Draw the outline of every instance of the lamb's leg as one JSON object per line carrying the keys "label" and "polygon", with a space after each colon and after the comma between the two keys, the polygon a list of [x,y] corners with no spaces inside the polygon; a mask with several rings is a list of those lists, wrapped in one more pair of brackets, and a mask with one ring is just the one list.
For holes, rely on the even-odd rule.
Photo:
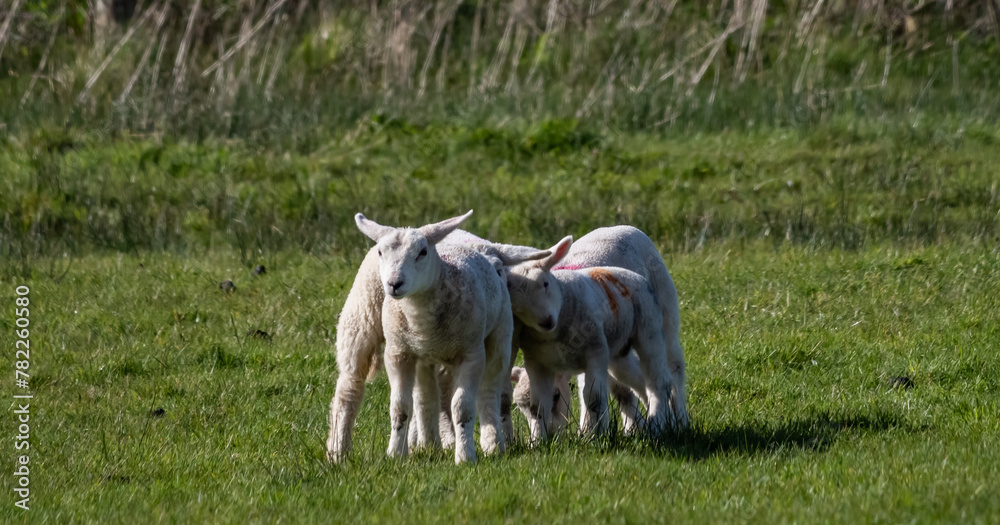
{"label": "lamb's leg", "polygon": [[408,453],[408,430],[413,410],[413,390],[415,381],[416,369],[415,359],[409,357],[391,354],[387,350],[385,358],[385,364],[391,390],[390,399],[390,412],[391,432],[387,455],[391,457],[406,457]]}
{"label": "lamb's leg", "polygon": [[[418,362],[416,366],[417,402],[417,422],[416,446],[420,448],[439,448],[441,444],[438,427],[440,414],[440,394],[437,375],[437,365],[425,362]],[[411,437],[414,432],[410,432]],[[411,439],[411,447],[413,443]]]}
{"label": "lamb's leg", "polygon": [[672,375],[672,387],[670,393],[670,406],[680,428],[685,428],[689,426],[690,422],[686,406],[686,367],[683,350],[680,340],[680,321],[678,297],[674,283],[664,267],[660,267],[655,270],[658,274],[653,282],[657,285],[657,301],[661,310],[663,334],[666,344],[668,366]]}
{"label": "lamb's leg", "polygon": [[648,408],[648,400],[646,394],[646,384],[645,377],[638,356],[634,351],[631,351],[623,357],[612,359],[609,365],[609,371],[612,378],[616,381],[623,384],[632,390],[634,394],[638,397],[642,404]]}
{"label": "lamb's leg", "polygon": [[687,428],[690,424],[690,420],[686,405],[686,367],[683,352],[679,338],[678,330],[665,330],[668,350],[667,360],[673,379],[670,394],[670,406],[673,411],[679,428]]}
{"label": "lamb's leg", "polygon": [[648,409],[645,380],[636,352],[631,351],[623,357],[612,359],[609,366],[609,371],[613,379],[610,384],[610,392],[619,404],[625,434],[629,435],[644,425],[645,421],[637,401],[637,396]]}
{"label": "lamb's leg", "polygon": [[555,383],[555,374],[549,370],[532,361],[525,360],[525,367],[530,383],[529,423],[530,435],[530,444],[535,445],[546,440],[552,423],[552,406]]}
{"label": "lamb's leg", "polygon": [[513,384],[509,381],[505,381],[500,396],[500,418],[505,440],[509,442],[514,440],[514,434],[512,417],[513,395]]}
{"label": "lamb's leg", "polygon": [[[514,438],[514,432],[512,416],[513,398],[513,382],[502,379],[502,389],[500,397],[500,416],[506,441],[513,442]],[[504,373],[504,378],[509,377],[519,348],[518,341],[523,325],[518,319],[512,318],[512,335],[507,369]]]}
{"label": "lamb's leg", "polygon": [[500,417],[500,394],[498,390],[498,385],[483,385],[477,395],[477,403],[480,426],[480,445],[484,454],[503,453],[505,449],[505,440]]}
{"label": "lamb's leg", "polygon": [[408,427],[407,441],[409,450],[416,450],[418,447],[418,442],[421,424],[420,408],[422,404],[422,394],[418,369],[413,392],[414,406],[415,417],[413,421]]}
{"label": "lamb's leg", "polygon": [[[587,367],[584,373],[585,377],[584,385],[580,392],[582,407],[586,407],[581,413],[580,435],[590,434],[601,435],[607,431],[609,425],[608,408],[608,362],[605,356],[605,359],[593,359],[587,363]],[[606,350],[602,355],[607,356]]]}
{"label": "lamb's leg", "polygon": [[564,372],[556,374],[553,398],[552,413],[549,431],[549,435],[554,435],[564,430],[568,423],[571,416],[571,393],[569,385],[569,380],[570,374]]}
{"label": "lamb's leg", "polygon": [[633,435],[644,423],[644,419],[636,396],[630,388],[624,384],[612,379],[609,383],[609,389],[612,396],[618,404],[623,423],[623,430],[626,435]]}
{"label": "lamb's leg", "polygon": [[641,367],[646,380],[646,389],[648,400],[648,428],[655,435],[677,426],[677,422],[673,412],[669,406],[669,394],[672,389],[673,377],[670,371],[665,350],[666,344],[658,321],[646,323],[640,322],[640,327],[633,345],[639,357]]}
{"label": "lamb's leg", "polygon": [[412,424],[408,426],[407,440],[408,444],[408,450],[416,450],[418,447],[418,442],[421,424],[419,410],[421,403],[419,384],[418,380],[414,390],[414,408],[415,418]]}
{"label": "lamb's leg", "polygon": [[344,460],[351,447],[351,434],[364,394],[364,376],[354,377],[342,371],[337,381],[335,397],[331,400],[329,421],[330,429],[327,444],[327,457],[329,461],[338,462]]}
{"label": "lamb's leg", "polygon": [[509,379],[511,374],[512,322],[510,316],[505,316],[484,340],[484,355],[486,360],[483,375],[477,397],[480,427],[480,443],[484,454],[503,453],[505,449],[505,437],[508,428],[512,431],[508,404],[505,422],[502,411],[502,394],[506,391],[512,391],[511,383]]}
{"label": "lamb's leg", "polygon": [[[483,356],[465,362],[456,367],[454,380],[455,390],[452,401],[452,416],[454,420],[455,438],[455,463],[459,464],[466,461],[475,462],[476,458],[474,435],[474,427],[476,412],[476,397],[482,377],[484,367]],[[479,356],[483,355],[485,351],[480,351]]]}
{"label": "lamb's leg", "polygon": [[[577,375],[577,389],[579,405],[579,417],[582,425],[582,419],[587,412],[587,404],[586,399],[583,395],[587,385],[586,382],[586,373],[581,373]],[[582,434],[582,427],[583,426],[578,425],[578,434]]]}
{"label": "lamb's leg", "polygon": [[438,382],[440,390],[440,405],[441,409],[439,417],[439,430],[441,443],[444,449],[450,450],[454,448],[455,442],[454,426],[452,417],[451,404],[454,393],[454,381],[453,372],[449,367],[439,366],[437,373]]}
{"label": "lamb's leg", "polygon": [[364,396],[365,380],[384,341],[382,325],[382,308],[384,293],[379,275],[377,250],[372,248],[362,263],[338,321],[336,345],[337,351],[338,378],[329,416],[330,430],[327,442],[327,458],[336,462],[345,459],[351,447],[351,433]]}
{"label": "lamb's leg", "polygon": [[377,332],[355,333],[353,338],[345,334],[338,334],[338,352],[337,357],[339,373],[337,380],[335,394],[331,401],[329,421],[330,429],[327,442],[327,457],[330,461],[339,462],[345,459],[351,448],[352,430],[363,399],[365,388],[365,378],[375,354],[380,351],[381,341],[381,326]]}

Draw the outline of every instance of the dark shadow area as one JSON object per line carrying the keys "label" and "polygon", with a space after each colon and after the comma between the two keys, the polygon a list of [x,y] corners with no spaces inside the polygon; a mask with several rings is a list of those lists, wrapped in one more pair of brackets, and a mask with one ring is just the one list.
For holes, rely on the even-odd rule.
{"label": "dark shadow area", "polygon": [[841,437],[848,434],[866,433],[883,433],[895,430],[907,432],[917,432],[925,429],[915,426],[899,415],[883,412],[861,415],[847,415],[825,412],[806,417],[799,417],[780,422],[740,423],[723,426],[719,428],[707,428],[697,425],[675,437],[656,440],[639,438],[647,443],[638,451],[661,455],[670,455],[697,460],[705,459],[720,454],[732,454],[749,455],[790,450],[821,452],[826,450]]}
{"label": "dark shadow area", "polygon": [[[855,434],[887,433],[891,431],[916,432],[926,430],[926,425],[916,425],[900,415],[884,411],[877,411],[872,413],[853,415],[824,412],[777,421],[740,422],[720,425],[706,424],[694,420],[690,429],[664,438],[654,438],[648,435],[627,436],[622,433],[620,422],[614,420],[611,427],[617,429],[605,438],[590,441],[575,435],[575,421],[566,431],[547,443],[538,446],[539,450],[555,452],[563,448],[575,448],[588,441],[588,446],[602,453],[622,453],[660,457],[670,456],[699,461],[721,454],[749,455],[778,453],[785,451],[824,452],[843,436]],[[520,433],[514,443],[509,445],[506,455],[517,456],[533,452]]]}

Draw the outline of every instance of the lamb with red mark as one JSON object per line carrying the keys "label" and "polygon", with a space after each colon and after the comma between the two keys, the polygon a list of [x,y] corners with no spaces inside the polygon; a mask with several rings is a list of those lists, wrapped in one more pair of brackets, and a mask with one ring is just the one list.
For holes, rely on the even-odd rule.
{"label": "lamb with red mark", "polygon": [[[516,341],[523,353],[525,368],[531,384],[530,400],[527,412],[533,444],[546,439],[551,425],[553,393],[556,376],[561,373],[582,373],[583,381],[579,388],[581,408],[580,433],[604,434],[609,428],[608,414],[609,374],[636,392],[641,392],[648,408],[647,428],[656,435],[681,424],[670,406],[670,393],[676,391],[670,366],[663,317],[653,286],[641,274],[619,267],[603,267],[575,270],[551,271],[568,253],[573,241],[567,237],[550,250],[553,254],[538,261],[512,266],[507,275],[513,314],[523,324]],[[641,419],[636,406],[636,413],[624,414],[627,429]]]}

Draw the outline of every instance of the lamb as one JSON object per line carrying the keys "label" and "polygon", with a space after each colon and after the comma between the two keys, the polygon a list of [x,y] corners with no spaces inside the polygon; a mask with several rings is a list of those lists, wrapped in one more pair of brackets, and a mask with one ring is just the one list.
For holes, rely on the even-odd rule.
{"label": "lamb", "polygon": [[[339,317],[336,341],[338,372],[335,395],[331,401],[329,421],[330,429],[327,445],[327,456],[330,461],[339,462],[345,460],[352,446],[352,430],[363,399],[366,377],[370,379],[380,366],[381,348],[385,340],[382,319],[382,312],[385,294],[379,273],[378,246],[370,249],[362,263]],[[549,253],[530,247],[492,243],[459,228],[446,235],[438,245],[459,245],[471,247],[489,256],[496,269],[497,262],[508,265],[545,256]],[[439,416],[440,437],[445,448],[451,448],[455,443],[450,410],[450,397],[442,400],[442,410]],[[506,384],[501,399],[501,417],[506,437],[512,438],[513,430],[510,418],[510,385]],[[439,374],[442,396],[448,396],[452,389],[452,379],[448,370],[444,369]],[[420,421],[412,429],[414,447]],[[419,399],[422,394],[419,383],[414,391]]]}
{"label": "lamb", "polygon": [[[599,266],[616,266],[631,270],[647,278],[654,288],[659,306],[663,314],[663,326],[668,345],[668,364],[674,376],[670,404],[680,427],[687,427],[689,423],[685,400],[685,362],[679,338],[680,321],[676,288],[655,246],[643,232],[631,226],[616,226],[596,229],[570,245],[570,250],[554,270],[577,269]],[[626,433],[630,432],[630,426],[641,424],[641,416],[630,422],[629,414],[638,414],[635,398],[628,395],[627,389],[615,381],[613,373],[609,384],[612,395],[618,402],[621,409]],[[531,388],[528,375],[524,373],[511,378],[517,385],[514,396],[520,410],[527,418],[530,410],[527,394]],[[639,366],[637,356],[632,353],[627,367],[634,377]],[[558,430],[565,425],[565,418],[554,412],[550,420],[556,424],[561,424],[560,428],[548,430]],[[647,403],[642,389],[637,392],[643,403]],[[521,323],[515,318],[515,334]],[[581,384],[585,381],[582,376],[577,384]]]}
{"label": "lamb", "polygon": [[[547,431],[549,435],[562,431],[568,423],[571,415],[571,392],[569,384],[570,374],[561,371],[554,377],[554,390],[552,404],[552,413]],[[530,380],[524,368],[515,366],[511,372],[511,380],[515,386],[512,393],[512,401],[529,421],[531,420],[530,404],[531,387]]]}
{"label": "lamb", "polygon": [[[526,367],[532,380],[532,440],[543,437],[551,417],[535,402],[534,389],[551,390],[551,375],[558,370],[587,369],[586,380],[580,387],[583,422],[580,430],[602,430],[606,424],[601,418],[593,422],[595,405],[601,415],[606,404],[606,371],[595,368],[601,360],[602,347],[612,343],[608,351],[618,353],[607,358],[612,374],[641,394],[646,389],[652,427],[658,431],[668,424],[684,427],[689,423],[685,405],[683,352],[679,342],[679,319],[676,289],[654,245],[642,232],[632,227],[619,226],[596,230],[581,239],[569,256],[572,239],[567,237],[552,249],[553,255],[538,263],[514,267],[508,276],[515,316],[527,326],[518,341],[525,354]],[[607,315],[610,306],[631,303],[633,314],[610,312],[612,318],[594,319],[592,313],[570,310],[567,318],[560,319],[560,312],[567,301],[571,307],[588,304],[581,299],[598,300]],[[642,350],[630,359],[628,347],[616,348],[611,340],[620,341],[629,326],[636,332],[625,336],[638,337],[637,343],[648,345],[658,337],[645,332],[659,330],[663,347]],[[635,320],[649,317],[650,312],[639,311],[650,294],[656,323]],[[570,282],[568,299],[558,297],[561,281]],[[594,268],[595,263],[635,270],[638,275],[612,268]],[[657,389],[665,384],[670,390],[669,402]],[[550,404],[549,396],[542,392],[540,404]],[[665,402],[671,406],[669,415],[658,406]],[[576,270],[570,272],[552,271],[561,259],[559,270]],[[597,285],[605,295],[592,293]],[[666,370],[658,368],[663,362],[670,363]],[[541,376],[544,383],[538,384],[535,376]]]}
{"label": "lamb", "polygon": [[[638,405],[637,394],[644,404],[647,402],[644,390],[633,392],[628,386],[618,382],[613,377],[609,377],[609,388],[611,395],[617,402],[620,408],[625,435],[630,435],[643,426],[644,419]],[[568,425],[571,414],[571,392],[569,384],[570,374],[566,372],[557,372],[555,376],[552,412],[547,429],[547,435],[553,435],[562,431]],[[512,400],[527,420],[531,421],[531,383],[525,368],[514,366],[510,377],[514,385],[512,396]],[[629,367],[638,368],[638,357],[632,352],[628,357]],[[578,377],[578,384],[585,385],[585,375],[581,373]],[[520,323],[515,318],[515,327]]]}
{"label": "lamb", "polygon": [[513,324],[507,292],[494,264],[478,251],[465,245],[437,245],[470,215],[471,211],[465,215],[415,229],[399,229],[380,225],[358,214],[356,220],[358,229],[377,242],[380,278],[386,295],[392,299],[383,301],[382,322],[386,343],[385,364],[391,387],[390,412],[392,431],[387,454],[392,457],[405,457],[408,452],[408,429],[413,409],[414,384],[419,384],[418,431],[418,446],[438,445],[439,399],[437,367],[444,366],[452,372],[455,392],[451,402],[451,411],[454,421],[456,463],[476,460],[473,430],[477,408],[480,419],[480,444],[485,453],[502,452],[505,445],[500,413],[500,396],[510,364],[510,352]]}

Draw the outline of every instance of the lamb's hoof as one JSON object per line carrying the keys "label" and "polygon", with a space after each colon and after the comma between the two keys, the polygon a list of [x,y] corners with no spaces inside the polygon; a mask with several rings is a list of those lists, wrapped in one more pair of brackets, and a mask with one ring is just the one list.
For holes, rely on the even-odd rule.
{"label": "lamb's hoof", "polygon": [[502,441],[498,443],[493,443],[489,444],[481,445],[484,455],[491,456],[502,456],[505,451],[505,445]]}
{"label": "lamb's hoof", "polygon": [[406,458],[408,454],[406,450],[398,450],[391,447],[387,451],[387,456],[391,458],[395,458],[402,459]]}
{"label": "lamb's hoof", "polygon": [[474,445],[464,449],[456,446],[455,461],[456,465],[460,465],[464,463],[477,463],[477,458]]}
{"label": "lamb's hoof", "polygon": [[461,465],[465,463],[472,464],[477,463],[477,458],[475,454],[464,457],[460,457],[456,454],[455,463],[457,465]]}

